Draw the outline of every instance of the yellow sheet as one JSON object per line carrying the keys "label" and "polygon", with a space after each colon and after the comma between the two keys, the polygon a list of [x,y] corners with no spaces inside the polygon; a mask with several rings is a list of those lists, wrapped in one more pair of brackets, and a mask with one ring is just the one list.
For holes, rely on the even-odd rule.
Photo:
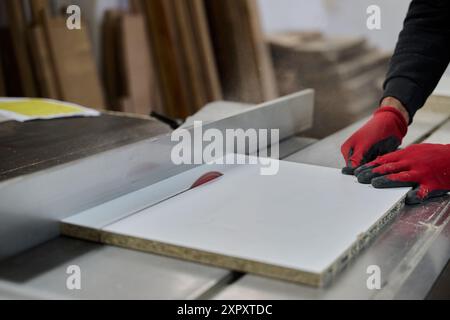
{"label": "yellow sheet", "polygon": [[52,119],[73,116],[96,116],[100,114],[97,111],[73,104],[47,99],[0,99],[0,114],[5,117],[13,120],[22,121],[41,119]]}

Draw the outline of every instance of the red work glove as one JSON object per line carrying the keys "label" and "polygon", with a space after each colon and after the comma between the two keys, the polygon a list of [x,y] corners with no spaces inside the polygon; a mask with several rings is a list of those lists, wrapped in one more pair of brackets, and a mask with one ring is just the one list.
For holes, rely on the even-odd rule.
{"label": "red work glove", "polygon": [[414,189],[407,194],[406,204],[415,204],[420,203],[430,198],[442,196],[446,194],[450,191],[450,145],[428,144],[417,144],[396,152],[379,157],[374,161],[367,164],[359,168],[355,172],[360,183],[371,183],[376,188],[413,187]]}
{"label": "red work glove", "polygon": [[378,109],[374,114],[371,120],[349,138],[342,146],[341,151],[346,161],[347,167],[341,171],[345,174],[353,174],[355,169],[375,159],[379,156],[396,150],[401,144],[403,139],[407,132],[408,124],[401,112],[393,107],[386,106]]}

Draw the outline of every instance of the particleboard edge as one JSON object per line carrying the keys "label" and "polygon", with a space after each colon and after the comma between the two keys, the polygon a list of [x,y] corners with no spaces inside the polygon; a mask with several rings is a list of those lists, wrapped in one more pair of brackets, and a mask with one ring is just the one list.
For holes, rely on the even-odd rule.
{"label": "particleboard edge", "polygon": [[369,246],[373,243],[387,226],[391,224],[405,205],[405,196],[396,203],[377,221],[365,232],[360,234],[355,242],[340,256],[330,265],[324,273],[323,281],[324,285],[328,285],[335,280],[336,276],[341,272]]}
{"label": "particleboard edge", "polygon": [[62,222],[60,226],[60,230],[62,235],[83,240],[105,244],[123,248],[135,250],[203,264],[232,270],[240,272],[249,273],[286,281],[317,287],[324,286],[322,274],[317,274],[274,265],[218,254],[160,242],[128,236],[118,234]]}
{"label": "particleboard edge", "polygon": [[228,269],[236,271],[250,273],[277,279],[318,287],[322,285],[322,275],[278,266],[234,257],[189,248],[165,243],[107,232],[102,231],[101,235],[102,243],[116,246],[180,259]]}
{"label": "particleboard edge", "polygon": [[60,233],[64,236],[70,237],[93,242],[101,243],[102,237],[101,238],[102,231],[98,229],[91,228],[72,224],[61,222],[60,225]]}

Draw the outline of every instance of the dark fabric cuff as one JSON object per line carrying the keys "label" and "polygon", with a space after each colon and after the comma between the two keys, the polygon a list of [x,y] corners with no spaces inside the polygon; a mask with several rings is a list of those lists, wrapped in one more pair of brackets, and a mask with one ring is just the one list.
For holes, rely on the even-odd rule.
{"label": "dark fabric cuff", "polygon": [[406,78],[396,77],[398,78],[393,78],[387,81],[385,84],[384,92],[382,100],[388,97],[393,97],[400,101],[408,111],[410,119],[410,124],[412,123],[414,116],[419,109],[425,104],[426,100],[424,96],[423,91],[419,86],[412,81]]}

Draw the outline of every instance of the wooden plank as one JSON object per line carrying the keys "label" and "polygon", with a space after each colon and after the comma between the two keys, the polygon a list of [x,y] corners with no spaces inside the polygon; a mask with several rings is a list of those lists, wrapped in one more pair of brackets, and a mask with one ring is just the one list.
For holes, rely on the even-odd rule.
{"label": "wooden plank", "polygon": [[257,68],[260,84],[264,93],[263,98],[267,100],[276,98],[278,94],[274,70],[268,47],[263,33],[262,24],[260,20],[258,4],[256,0],[248,0],[247,13],[249,20],[249,26],[250,32],[253,36],[253,41],[250,42],[252,45],[258,68]]}
{"label": "wooden plank", "polygon": [[188,9],[188,1],[166,0],[172,2],[172,6],[174,13],[174,18],[173,22],[176,26],[179,40],[179,50],[181,53],[182,65],[184,68],[184,72],[180,72],[183,83],[187,90],[187,91],[191,93],[190,98],[187,102],[189,110],[189,114],[193,114],[208,102],[206,98],[205,88],[201,70],[204,62],[199,60],[197,44],[195,41],[194,31],[192,27]]}
{"label": "wooden plank", "polygon": [[13,46],[17,62],[18,73],[21,81],[22,92],[24,96],[32,97],[36,96],[37,93],[33,76],[33,71],[31,66],[29,53],[27,45],[27,22],[26,22],[22,5],[22,1],[12,0],[7,0],[6,4],[8,15],[9,24],[13,42]]}
{"label": "wooden plank", "polygon": [[118,111],[123,110],[119,101],[124,95],[123,75],[120,74],[120,68],[119,47],[120,39],[118,38],[120,17],[123,13],[119,10],[107,10],[104,16],[102,27],[102,67],[104,84],[108,109]]}
{"label": "wooden plank", "polygon": [[37,85],[42,97],[56,99],[60,99],[57,88],[55,78],[55,71],[52,63],[43,28],[42,26],[36,25],[30,29],[29,34],[30,44],[37,80]]}
{"label": "wooden plank", "polygon": [[184,79],[185,85],[191,93],[190,106],[191,113],[196,112],[209,102],[223,99],[220,86],[219,78],[214,56],[203,2],[195,0],[187,1],[181,1],[172,0],[174,8],[178,33],[181,45],[179,50],[183,51],[182,58],[185,66]]}
{"label": "wooden plank", "polygon": [[179,47],[179,41],[175,23],[174,22],[174,10],[172,1],[156,0],[149,0],[144,2],[148,26],[150,41],[154,50],[154,60],[157,67],[158,76],[162,98],[166,114],[173,117],[184,118],[190,114],[189,106],[188,102],[191,94],[183,84],[182,74],[183,64]]}
{"label": "wooden plank", "polygon": [[[255,165],[200,167],[147,188],[145,192],[155,195],[155,189],[162,190],[169,186],[176,186],[182,189],[190,179],[194,181],[203,172],[219,170],[224,173],[222,178],[204,186],[187,192],[98,229],[93,222],[87,223],[99,232],[99,240],[105,243],[169,256],[315,286],[325,285],[374,238],[385,224],[395,216],[408,189],[378,190],[355,183],[354,178],[342,175],[339,170],[286,162],[281,161],[279,173],[269,177],[260,175],[261,165]],[[94,221],[93,215],[103,213],[100,205],[89,216],[85,215],[86,219]],[[355,195],[352,201],[343,201],[349,194]],[[323,201],[323,194],[328,195],[328,201]],[[373,205],[367,207],[367,200]],[[167,194],[175,192],[176,187]]]}
{"label": "wooden plank", "polygon": [[213,50],[206,13],[203,0],[192,0],[186,2],[191,16],[190,22],[195,40],[195,46],[198,50],[198,59],[201,63],[201,71],[203,74],[203,83],[206,87],[206,98],[208,102],[218,100],[222,100],[223,98],[216,61]]}
{"label": "wooden plank", "polygon": [[153,110],[163,114],[162,104],[153,61],[152,56],[153,56],[146,31],[146,23],[142,14],[131,14],[121,10],[108,10],[105,14],[104,21],[102,27],[102,52],[103,72],[105,87],[107,94],[109,109],[131,113],[138,113],[147,115]]}
{"label": "wooden plank", "polygon": [[274,71],[263,36],[256,3],[254,0],[205,0],[211,34],[225,98],[229,100],[252,103],[257,103],[275,98],[277,93]]}
{"label": "wooden plank", "polygon": [[45,16],[44,21],[46,37],[49,44],[50,54],[54,66],[61,99],[97,109],[104,109],[105,105],[102,88],[93,55],[90,41],[88,34],[87,27],[84,25],[81,30],[68,30],[66,26],[66,20],[62,17],[53,17]]}
{"label": "wooden plank", "polygon": [[184,118],[197,111],[209,102],[222,99],[221,88],[206,17],[203,1],[150,0],[143,2],[146,15],[151,46],[154,56],[154,63],[157,69],[158,80],[161,90],[163,103],[167,112],[164,113],[173,117]]}
{"label": "wooden plank", "polygon": [[47,13],[49,9],[48,4],[49,6],[48,0],[30,0],[28,1],[31,13],[33,23],[36,24],[42,23],[43,15]]}
{"label": "wooden plank", "polygon": [[149,115],[154,106],[156,110],[159,103],[159,95],[155,81],[155,73],[151,59],[151,54],[145,27],[145,21],[142,15],[134,14],[124,14],[121,18],[121,44],[122,54],[123,74],[125,82],[127,97],[131,99],[132,110],[124,110],[140,114]]}

